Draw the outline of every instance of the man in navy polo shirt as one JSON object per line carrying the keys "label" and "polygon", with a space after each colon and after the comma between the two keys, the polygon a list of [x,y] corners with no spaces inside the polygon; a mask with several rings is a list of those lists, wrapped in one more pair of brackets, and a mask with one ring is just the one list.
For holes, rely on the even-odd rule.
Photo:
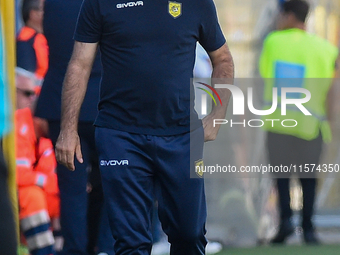
{"label": "man in navy polo shirt", "polygon": [[[203,179],[190,179],[190,160],[201,160],[203,156],[203,142],[215,139],[220,126],[213,127],[213,119],[225,118],[227,102],[231,93],[227,90],[218,90],[224,105],[216,106],[211,113],[203,119],[203,127],[195,112],[190,91],[194,89],[189,79],[193,76],[196,43],[198,40],[209,54],[213,67],[213,78],[228,78],[232,83],[233,73],[233,61],[217,20],[216,10],[212,0],[182,0],[178,2],[163,0],[157,1],[85,0],[81,9],[75,34],[75,44],[64,82],[63,93],[61,130],[56,147],[57,159],[71,170],[75,170],[74,161],[74,154],[79,162],[83,162],[77,127],[77,121],[93,60],[98,46],[100,48],[103,71],[100,94],[99,113],[95,122],[96,130],[96,141],[99,157],[105,201],[108,209],[111,228],[115,241],[115,254],[150,254],[152,244],[151,229],[151,216],[154,193],[159,203],[159,216],[164,230],[171,244],[171,254],[182,255],[203,254],[206,243],[205,234],[206,208]],[[189,140],[195,141],[194,146]]]}

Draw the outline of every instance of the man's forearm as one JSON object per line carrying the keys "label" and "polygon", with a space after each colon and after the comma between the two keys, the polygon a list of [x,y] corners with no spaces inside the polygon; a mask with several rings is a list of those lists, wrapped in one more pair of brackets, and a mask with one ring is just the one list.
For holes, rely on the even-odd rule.
{"label": "man's forearm", "polygon": [[62,95],[61,123],[61,131],[70,130],[77,131],[77,125],[81,106],[86,92],[88,80],[90,75],[94,59],[96,54],[97,48],[98,43],[89,43],[75,42],[75,43],[72,55],[66,74],[64,81]]}
{"label": "man's forearm", "polygon": [[[230,52],[228,48],[225,48],[226,51],[224,55],[222,60],[217,63],[213,68],[212,79],[213,83],[213,87],[216,84],[233,84],[234,80],[234,65],[232,57]],[[220,97],[222,102],[222,105],[213,106],[211,114],[216,118],[224,118],[226,114],[227,108],[231,94],[231,92],[227,89],[216,89],[216,90]]]}
{"label": "man's forearm", "polygon": [[62,95],[61,123],[61,130],[77,130],[77,126],[79,115],[80,109],[86,92],[88,79],[90,74],[80,66],[75,63],[70,62],[65,78],[63,86]]}

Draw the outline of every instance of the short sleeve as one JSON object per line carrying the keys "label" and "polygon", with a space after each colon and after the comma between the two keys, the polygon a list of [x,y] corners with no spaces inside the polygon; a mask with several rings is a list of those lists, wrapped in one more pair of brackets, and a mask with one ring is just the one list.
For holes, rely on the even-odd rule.
{"label": "short sleeve", "polygon": [[102,27],[101,16],[98,0],[84,0],[80,9],[80,13],[79,14],[75,32],[74,39],[77,41],[88,43],[94,43],[99,41],[100,39]]}
{"label": "short sleeve", "polygon": [[225,44],[226,41],[223,34],[219,24],[218,21],[216,10],[215,6],[212,0],[204,0],[206,8],[201,8],[204,12],[201,17],[203,18],[201,22],[199,40],[199,42],[207,52],[211,52],[216,50],[218,49]]}

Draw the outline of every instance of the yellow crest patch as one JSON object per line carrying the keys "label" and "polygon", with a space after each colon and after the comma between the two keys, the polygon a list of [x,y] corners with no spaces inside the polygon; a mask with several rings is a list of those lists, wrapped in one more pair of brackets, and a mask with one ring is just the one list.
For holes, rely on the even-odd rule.
{"label": "yellow crest patch", "polygon": [[168,10],[170,15],[174,18],[179,18],[177,17],[181,16],[182,12],[182,4],[177,2],[173,2],[169,1]]}
{"label": "yellow crest patch", "polygon": [[201,159],[197,161],[195,161],[195,173],[201,178],[203,177],[204,171],[204,164],[202,159]]}

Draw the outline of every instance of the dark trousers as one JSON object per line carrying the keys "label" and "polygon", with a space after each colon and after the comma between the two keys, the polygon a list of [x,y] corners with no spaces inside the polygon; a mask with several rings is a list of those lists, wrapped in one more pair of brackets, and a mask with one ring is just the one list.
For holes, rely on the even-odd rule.
{"label": "dark trousers", "polygon": [[[64,244],[63,253],[66,255],[89,255],[94,254],[94,246],[98,247],[97,253],[104,252],[110,255],[114,255],[113,248],[114,241],[112,235],[109,225],[106,210],[103,210],[103,198],[97,154],[95,147],[94,134],[94,126],[89,122],[80,122],[78,125],[78,130],[84,162],[82,165],[75,159],[76,171],[71,171],[59,164],[57,167],[58,183],[60,191],[61,208],[60,217],[62,232],[64,239]],[[52,142],[55,146],[60,130],[60,121],[49,121],[49,131]],[[88,182],[92,185],[92,190],[89,194],[86,190]],[[89,169],[92,172],[88,173]]]}
{"label": "dark trousers", "polygon": [[0,255],[13,255],[17,253],[17,244],[15,226],[11,202],[10,203],[9,196],[7,180],[8,174],[6,165],[4,160],[1,139],[0,142]]}
{"label": "dark trousers", "polygon": [[[322,149],[322,139],[321,135],[316,139],[309,141],[292,136],[268,132],[267,139],[267,145],[269,156],[269,161],[272,166],[279,166],[281,165],[290,167],[291,164],[297,166],[308,164],[318,164]],[[316,186],[317,182],[315,168],[313,173],[299,173],[298,176],[302,187],[303,195],[302,226],[305,231],[313,229],[312,221],[311,221],[314,210],[314,204],[316,192]],[[279,197],[280,217],[281,222],[290,219],[292,215],[292,211],[290,205],[289,180],[290,174],[286,174],[278,173],[273,176],[276,177],[278,193]]]}
{"label": "dark trousers", "polygon": [[[155,194],[158,201],[159,217],[164,231],[167,235],[171,246],[170,255],[204,255],[206,242],[205,235],[206,207],[204,188],[204,179],[190,179],[190,160],[196,161],[202,159],[203,153],[203,128],[198,129],[189,134],[162,137],[158,136],[135,134],[104,128],[96,128],[96,140],[99,156],[100,167],[102,178],[105,203],[108,209],[111,228],[116,241],[115,246],[116,255],[130,254],[139,255],[150,255],[152,244],[152,226],[151,221]],[[194,145],[190,146],[190,139],[198,142]]]}

